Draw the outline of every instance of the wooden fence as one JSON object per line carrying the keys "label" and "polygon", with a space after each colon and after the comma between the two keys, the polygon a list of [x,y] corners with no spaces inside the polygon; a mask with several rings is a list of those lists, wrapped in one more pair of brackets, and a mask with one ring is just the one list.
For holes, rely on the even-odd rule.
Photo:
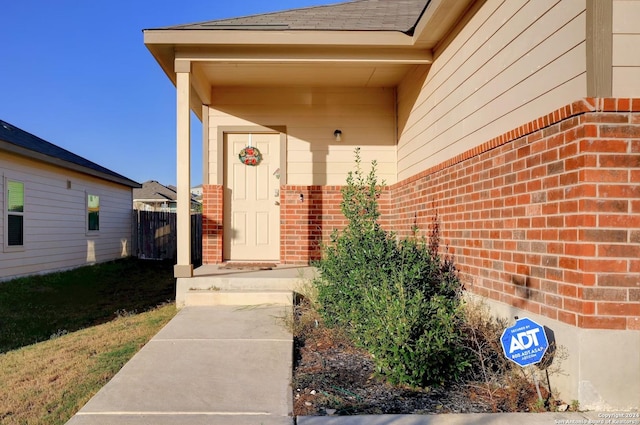
{"label": "wooden fence", "polygon": [[[138,258],[149,259],[171,259],[176,260],[177,238],[176,233],[176,213],[168,212],[159,212],[143,211],[133,210],[133,226],[135,246],[135,251]],[[202,214],[191,214],[191,256],[192,264],[199,265],[202,263]]]}

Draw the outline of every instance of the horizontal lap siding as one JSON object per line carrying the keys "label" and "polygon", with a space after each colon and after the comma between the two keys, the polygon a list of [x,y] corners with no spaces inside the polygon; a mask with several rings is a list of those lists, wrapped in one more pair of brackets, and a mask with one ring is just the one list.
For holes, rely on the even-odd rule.
{"label": "horizontal lap siding", "polygon": [[[361,147],[364,165],[373,160],[378,160],[381,177],[390,182],[396,182],[396,146],[395,89],[370,89],[272,88],[253,89],[249,88],[213,88],[209,119],[209,183],[216,183],[218,168],[222,163],[216,150],[218,126],[285,126],[287,134],[287,180],[288,184],[305,185],[343,184],[348,171],[353,168],[355,147]],[[332,133],[337,129],[342,130],[342,142],[336,142]]]}
{"label": "horizontal lap siding", "polygon": [[[0,153],[0,166],[4,177],[23,182],[25,186],[24,250],[16,252],[0,252],[0,280],[17,276],[71,268],[91,263],[112,260],[131,253],[131,220],[132,200],[130,188],[16,156]],[[86,234],[86,208],[85,197],[87,193],[100,196],[100,230],[95,234]],[[71,181],[71,188],[67,190],[67,181]],[[4,220],[4,205],[1,214]]]}
{"label": "horizontal lap siding", "polygon": [[640,79],[640,55],[639,51],[640,41],[640,27],[637,25],[640,20],[640,2],[636,1],[620,0],[613,0],[613,53],[612,61],[613,69],[613,81],[612,88],[613,96],[627,96],[640,97],[640,87],[637,83]]}
{"label": "horizontal lap siding", "polygon": [[436,53],[436,59],[428,70],[418,68],[408,76],[398,90],[400,139],[398,149],[398,178],[402,180],[447,160],[509,130],[520,123],[529,121],[586,94],[585,1],[488,1],[446,46]]}

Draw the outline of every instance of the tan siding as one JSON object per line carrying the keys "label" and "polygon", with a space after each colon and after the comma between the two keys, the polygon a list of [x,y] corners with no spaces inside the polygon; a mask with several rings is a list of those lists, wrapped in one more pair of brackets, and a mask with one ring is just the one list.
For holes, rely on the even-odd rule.
{"label": "tan siding", "polygon": [[[367,163],[374,159],[380,164],[381,177],[392,183],[396,181],[396,148],[395,91],[391,89],[344,89],[300,88],[293,89],[275,88],[254,89],[248,88],[214,88],[209,118],[209,181],[215,184],[221,162],[217,154],[218,127],[259,125],[264,126],[285,126],[287,131],[287,154],[288,160],[287,183],[291,185],[344,184],[347,171],[353,168],[353,152],[356,147],[361,147],[365,169],[369,169]],[[338,143],[332,138],[335,128],[343,131],[343,141]]]}
{"label": "tan siding", "polygon": [[640,30],[638,26],[638,20],[640,16],[640,1],[636,0],[613,0],[613,32],[619,34],[637,34]]}
{"label": "tan siding", "polygon": [[[446,160],[517,126],[586,95],[585,1],[575,0],[569,1],[513,0],[505,1],[489,0],[437,55],[425,78],[423,69],[417,69],[408,75],[398,91],[400,140],[398,150],[398,178],[403,179]],[[415,94],[415,87],[421,83],[419,95]]]}
{"label": "tan siding", "polygon": [[[131,253],[131,220],[132,198],[130,188],[74,172],[5,153],[0,153],[0,167],[4,176],[24,182],[25,186],[25,242],[23,251],[15,252],[1,252],[0,257],[0,280],[23,275],[66,269],[91,263],[112,260]],[[86,233],[86,208],[85,199],[86,193],[100,196],[100,230],[96,233]],[[71,188],[67,189],[67,181],[71,181]],[[123,252],[123,245],[128,249]]]}
{"label": "tan siding", "polygon": [[640,27],[638,30],[638,34],[615,34],[613,38],[613,67],[640,67]]}
{"label": "tan siding", "polygon": [[640,97],[640,85],[637,84],[640,79],[640,26],[637,25],[640,20],[640,1],[635,0],[631,1],[627,0],[613,0],[613,80],[612,95],[615,97]]}

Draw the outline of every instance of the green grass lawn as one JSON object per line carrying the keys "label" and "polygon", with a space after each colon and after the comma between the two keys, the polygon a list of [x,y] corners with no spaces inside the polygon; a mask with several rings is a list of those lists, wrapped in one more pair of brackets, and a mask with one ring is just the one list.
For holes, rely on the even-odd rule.
{"label": "green grass lawn", "polygon": [[143,312],[175,298],[175,280],[172,273],[172,263],[130,258],[107,263],[84,267],[69,271],[39,276],[26,277],[0,283],[0,353],[48,339],[52,336],[66,333],[107,322],[124,313]]}
{"label": "green grass lawn", "polygon": [[123,367],[125,363],[149,341],[176,313],[175,306],[169,304],[144,313],[120,317],[107,323],[88,328],[15,350],[0,354],[0,425],[63,425]]}
{"label": "green grass lawn", "polygon": [[119,371],[124,364],[176,314],[175,305],[165,303],[174,300],[175,283],[171,263],[127,259],[48,275],[28,277],[0,283],[0,424],[15,424],[64,424],[105,384]]}

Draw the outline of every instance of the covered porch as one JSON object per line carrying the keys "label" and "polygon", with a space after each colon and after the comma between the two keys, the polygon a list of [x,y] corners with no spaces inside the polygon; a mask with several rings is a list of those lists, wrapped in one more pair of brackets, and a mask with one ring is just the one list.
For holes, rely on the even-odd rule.
{"label": "covered porch", "polygon": [[[189,197],[191,162],[190,111],[202,121],[204,231],[203,248],[205,264],[215,264],[230,260],[270,260],[282,264],[306,264],[317,255],[319,242],[326,239],[332,229],[342,225],[339,209],[339,189],[353,165],[353,149],[362,146],[363,166],[377,159],[381,176],[390,185],[397,181],[397,139],[403,111],[398,111],[398,87],[409,73],[425,73],[433,60],[432,48],[446,35],[470,2],[441,0],[434,2],[390,2],[384,6],[395,10],[374,10],[370,22],[344,15],[339,21],[340,7],[369,7],[358,3],[327,6],[326,22],[311,27],[314,13],[307,9],[271,14],[270,19],[284,19],[293,13],[300,20],[276,27],[258,24],[254,17],[144,30],[145,43],[177,89],[177,135],[178,247],[175,277],[188,278],[196,276],[190,260]],[[259,217],[242,229],[234,217],[246,212],[236,209],[238,189],[230,182],[236,178],[232,136],[239,135],[237,145],[277,146],[271,162],[254,176],[241,177],[247,181],[269,181],[256,196],[265,198],[270,212],[257,211]],[[233,245],[247,234],[258,233],[257,229],[270,229],[256,238],[271,241],[267,251],[258,246],[255,252],[271,252],[261,259],[252,254],[248,259],[239,254],[249,252],[242,247],[233,252]],[[256,142],[256,135],[275,134],[276,142]],[[397,17],[395,22],[385,23],[389,16]],[[241,189],[252,186],[243,180]],[[242,172],[254,172],[248,166]]]}

